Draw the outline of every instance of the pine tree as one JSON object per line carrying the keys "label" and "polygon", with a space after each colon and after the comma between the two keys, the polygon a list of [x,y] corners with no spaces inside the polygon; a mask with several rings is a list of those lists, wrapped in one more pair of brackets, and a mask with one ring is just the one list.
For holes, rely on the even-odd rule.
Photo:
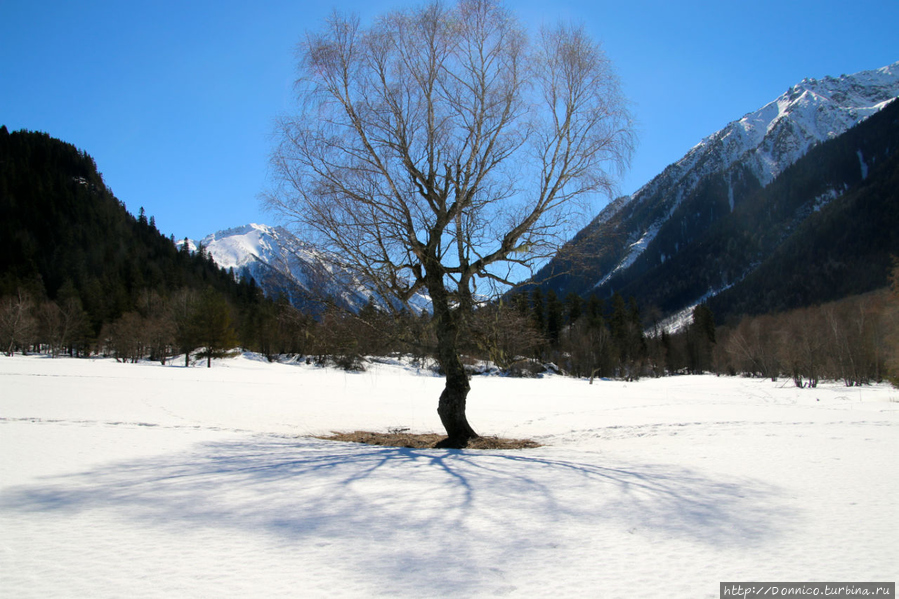
{"label": "pine tree", "polygon": [[546,298],[546,335],[553,348],[557,348],[564,322],[563,306],[554,290],[550,289],[547,293]]}
{"label": "pine tree", "polygon": [[688,330],[687,337],[688,366],[691,372],[696,374],[711,370],[712,364],[712,352],[716,339],[714,316],[706,304],[699,304],[693,311],[693,321]]}
{"label": "pine tree", "polygon": [[532,318],[535,328],[541,336],[546,334],[546,326],[545,305],[543,293],[541,289],[538,287],[531,292]]}
{"label": "pine tree", "polygon": [[628,319],[625,300],[617,291],[613,296],[612,301],[612,314],[609,320],[609,326],[613,341],[618,350],[623,352],[627,344],[627,325]]}
{"label": "pine tree", "polygon": [[573,324],[579,319],[583,312],[584,301],[579,295],[573,292],[571,292],[566,295],[565,302],[568,323]]}
{"label": "pine tree", "polygon": [[588,318],[593,322],[597,320],[602,321],[605,310],[605,306],[603,300],[600,300],[595,294],[591,294],[587,302],[586,310]]}

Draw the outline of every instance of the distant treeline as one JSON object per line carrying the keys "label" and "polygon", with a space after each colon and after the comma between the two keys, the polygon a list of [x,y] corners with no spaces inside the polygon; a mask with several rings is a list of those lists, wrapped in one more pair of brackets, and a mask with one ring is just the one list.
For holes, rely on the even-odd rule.
{"label": "distant treeline", "polygon": [[[636,303],[615,295],[609,305],[592,296],[587,302],[574,295],[561,301],[550,291],[518,295],[510,302],[487,305],[474,311],[465,322],[464,360],[472,374],[488,371],[514,376],[534,376],[549,370],[578,377],[626,379],[704,373],[792,379],[797,386],[815,387],[821,379],[841,381],[850,386],[897,379],[899,371],[899,292],[886,290],[822,305],[773,315],[746,317],[733,325],[716,327],[713,315],[705,304],[694,309],[691,324],[672,334],[655,327],[646,328]],[[285,301],[258,301],[251,309],[239,306],[211,288],[201,292],[184,287],[166,297],[145,289],[135,308],[103,324],[96,335],[77,296],[64,290],[56,300],[34,296],[24,289],[0,299],[0,341],[3,351],[78,356],[105,355],[127,363],[150,358],[165,363],[177,355],[212,360],[239,346],[274,359],[284,355],[302,356],[310,363],[364,371],[367,357],[409,355],[424,367],[434,364],[436,344],[429,314],[388,314],[370,304],[356,314],[332,306],[315,317],[302,313]]]}

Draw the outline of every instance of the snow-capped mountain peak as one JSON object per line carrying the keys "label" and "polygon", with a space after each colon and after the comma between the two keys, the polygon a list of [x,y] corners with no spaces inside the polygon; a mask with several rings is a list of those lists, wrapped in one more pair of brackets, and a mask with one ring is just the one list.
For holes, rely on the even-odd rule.
{"label": "snow-capped mountain peak", "polygon": [[[378,294],[358,281],[352,274],[329,263],[325,255],[300,240],[282,227],[251,223],[246,225],[224,230],[208,235],[198,242],[187,240],[189,251],[197,251],[201,245],[207,254],[223,269],[232,269],[236,277],[251,277],[269,297],[286,296],[290,302],[299,307],[309,307],[309,301],[315,302],[328,297],[347,307],[359,309],[371,298],[378,299]],[[417,310],[428,309],[429,302],[426,296],[414,297],[412,303]]]}
{"label": "snow-capped mountain peak", "polygon": [[[634,193],[608,205],[595,219],[593,226],[616,221],[622,239],[641,240],[629,245],[616,264],[599,275],[596,285],[601,286],[613,273],[628,268],[646,248],[664,223],[673,215],[684,199],[694,194],[702,181],[714,173],[723,173],[730,182],[730,210],[735,209],[735,190],[748,174],[764,187],[818,143],[839,136],[881,109],[899,95],[899,62],[878,69],[823,79],[806,78],[763,107],[742,117],[703,139],[684,156]],[[630,215],[641,213],[640,222],[633,221]]]}
{"label": "snow-capped mountain peak", "polygon": [[284,295],[294,305],[305,306],[310,299],[320,297],[322,292],[345,298],[351,306],[361,301],[346,289],[337,294],[335,289],[327,288],[327,271],[322,265],[321,255],[299,240],[284,228],[254,223],[223,230],[208,235],[199,241],[186,240],[189,250],[193,252],[201,248],[223,269],[233,269],[235,277],[252,278],[270,298]]}
{"label": "snow-capped mountain peak", "polygon": [[750,153],[756,175],[764,186],[817,143],[837,136],[883,108],[886,103],[899,96],[899,62],[885,67],[838,78],[828,77],[821,79],[806,78],[758,110],[747,114],[704,139],[683,158],[674,165],[689,170],[712,153],[718,154],[701,171],[702,176],[718,168],[726,168]]}
{"label": "snow-capped mountain peak", "polygon": [[224,268],[241,268],[255,261],[261,261],[270,265],[284,259],[286,251],[292,252],[300,248],[293,237],[283,228],[252,223],[239,227],[231,228],[208,235],[200,242],[213,257],[217,264]]}

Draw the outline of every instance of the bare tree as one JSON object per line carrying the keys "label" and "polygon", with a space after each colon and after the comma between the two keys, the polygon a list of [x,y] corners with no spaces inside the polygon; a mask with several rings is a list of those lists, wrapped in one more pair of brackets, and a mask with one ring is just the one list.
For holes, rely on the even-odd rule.
{"label": "bare tree", "polygon": [[817,385],[823,373],[826,342],[826,328],[822,310],[818,308],[806,308],[793,311],[780,316],[776,336],[779,349],[779,360],[792,377],[796,386],[813,388]]}
{"label": "bare tree", "polygon": [[162,365],[166,364],[170,351],[175,344],[176,326],[172,308],[168,299],[162,296],[155,290],[145,289],[140,292],[137,303],[138,309],[141,313],[144,331],[143,332],[151,360],[159,360]]}
{"label": "bare tree", "polygon": [[44,301],[37,310],[40,334],[42,342],[47,344],[51,355],[55,357],[65,350],[73,354],[78,351],[86,335],[87,323],[87,315],[83,309],[80,299],[71,296],[66,298],[61,298],[56,302]]}
{"label": "bare tree", "polygon": [[17,347],[26,352],[38,328],[38,322],[34,315],[34,302],[26,291],[19,289],[16,295],[4,298],[0,302],[0,343],[8,356],[12,356]]}
{"label": "bare tree", "polygon": [[127,312],[114,322],[105,324],[101,330],[100,341],[102,345],[101,350],[112,354],[117,362],[128,363],[138,363],[145,355],[148,347],[147,338],[147,332],[144,320],[138,312]]}
{"label": "bare tree", "polygon": [[48,300],[41,303],[37,310],[38,326],[40,341],[47,344],[50,355],[54,357],[58,356],[65,344],[65,321],[62,312],[57,303]]}
{"label": "bare tree", "polygon": [[534,349],[545,343],[541,334],[532,326],[528,316],[509,306],[492,304],[482,307],[475,312],[469,322],[469,345],[500,368],[507,368],[526,355],[530,355]]}
{"label": "bare tree", "polygon": [[420,291],[426,291],[432,302],[439,361],[447,380],[437,410],[448,435],[445,446],[463,446],[476,435],[464,414],[470,386],[457,351],[458,337],[477,298],[515,283],[538,260],[551,256],[568,234],[584,225],[579,217],[589,197],[612,189],[614,177],[630,159],[633,139],[629,119],[608,59],[582,29],[560,26],[529,38],[513,15],[494,0],[462,0],[452,8],[436,3],[385,15],[365,30],[356,18],[334,14],[319,32],[308,34],[299,47],[298,114],[279,123],[281,141],[272,158],[279,184],[266,201],[307,240],[326,251],[381,296],[403,304]]}
{"label": "bare tree", "polygon": [[733,358],[737,368],[741,372],[776,380],[779,373],[779,366],[777,358],[776,337],[775,333],[778,329],[774,317],[767,315],[756,317],[744,317],[736,328],[728,337],[726,343],[726,350]]}

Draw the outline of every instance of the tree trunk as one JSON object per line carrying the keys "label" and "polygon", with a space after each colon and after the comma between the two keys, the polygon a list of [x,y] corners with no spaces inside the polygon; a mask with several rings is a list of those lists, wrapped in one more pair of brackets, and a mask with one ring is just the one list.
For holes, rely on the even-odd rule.
{"label": "tree trunk", "polygon": [[[437,411],[448,437],[436,446],[445,448],[461,448],[466,446],[469,440],[478,436],[467,421],[466,412],[466,401],[470,388],[468,379],[461,362],[453,347],[453,355],[447,359],[441,357],[440,362],[446,376],[445,387],[439,399]],[[438,334],[438,347],[441,345]],[[439,349],[438,354],[445,353]]]}
{"label": "tree trunk", "polygon": [[468,377],[457,352],[458,329],[457,316],[450,307],[448,295],[443,284],[442,277],[429,277],[428,291],[431,295],[437,339],[437,358],[446,378],[445,388],[439,399],[437,412],[448,435],[446,439],[438,443],[437,447],[446,448],[461,448],[466,446],[470,440],[479,436],[466,420],[466,401],[470,388]]}

